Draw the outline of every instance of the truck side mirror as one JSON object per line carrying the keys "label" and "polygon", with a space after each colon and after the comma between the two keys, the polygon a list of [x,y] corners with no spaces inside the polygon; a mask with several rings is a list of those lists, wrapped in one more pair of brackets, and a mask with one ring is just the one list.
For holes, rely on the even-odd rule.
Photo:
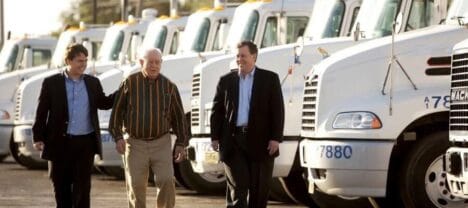
{"label": "truck side mirror", "polygon": [[358,22],[357,21],[354,32],[353,33],[353,37],[354,41],[358,41],[360,37],[361,33],[360,28],[360,23]]}
{"label": "truck side mirror", "polygon": [[395,21],[395,31],[394,31],[396,35],[399,31],[400,31],[403,24],[402,25],[403,18],[403,14],[401,13],[399,13],[396,18]]}
{"label": "truck side mirror", "polygon": [[125,53],[121,52],[120,51],[118,58],[118,62],[120,65],[124,65],[126,62],[128,58]]}
{"label": "truck side mirror", "polygon": [[304,39],[302,36],[298,37],[296,44],[294,47],[294,63],[296,64],[300,64],[300,58],[303,52],[304,46]]}

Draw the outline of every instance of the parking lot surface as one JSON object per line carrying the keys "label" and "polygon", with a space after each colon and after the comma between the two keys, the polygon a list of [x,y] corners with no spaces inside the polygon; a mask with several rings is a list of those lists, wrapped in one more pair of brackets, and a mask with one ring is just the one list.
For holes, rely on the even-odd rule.
{"label": "parking lot surface", "polygon": [[[42,208],[55,207],[55,202],[53,196],[53,190],[48,175],[47,170],[29,170],[15,163],[12,158],[6,158],[8,159],[0,164],[0,207],[3,208],[19,207],[24,208]],[[93,175],[92,183],[91,200],[92,207],[99,208],[123,208],[127,207],[127,202],[125,185],[124,181],[118,180],[111,177],[97,173]],[[224,196],[220,195],[219,196],[201,195],[191,191],[178,187],[176,193],[176,207],[181,208],[216,208],[225,207]],[[156,187],[148,187],[147,202],[147,207],[155,207],[156,201]],[[304,207],[299,205],[270,201],[268,207],[277,208]]]}

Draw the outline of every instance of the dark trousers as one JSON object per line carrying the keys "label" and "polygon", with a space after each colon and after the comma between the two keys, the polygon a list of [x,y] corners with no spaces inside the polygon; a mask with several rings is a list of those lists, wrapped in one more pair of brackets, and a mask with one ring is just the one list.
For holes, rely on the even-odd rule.
{"label": "dark trousers", "polygon": [[83,136],[70,136],[66,138],[64,155],[59,159],[49,162],[49,166],[50,176],[53,183],[57,208],[90,208],[90,202],[91,176],[94,157],[94,135],[85,135]]}
{"label": "dark trousers", "polygon": [[267,204],[274,164],[274,160],[273,158],[262,161],[255,161],[251,160],[246,152],[246,134],[236,134],[235,150],[233,152],[229,157],[224,159],[225,170],[227,181],[227,187],[226,200],[228,208],[265,208]]}

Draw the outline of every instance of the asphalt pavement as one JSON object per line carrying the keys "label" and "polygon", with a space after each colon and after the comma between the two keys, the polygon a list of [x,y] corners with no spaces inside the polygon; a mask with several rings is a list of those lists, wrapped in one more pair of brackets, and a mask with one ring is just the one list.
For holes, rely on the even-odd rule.
{"label": "asphalt pavement", "polygon": [[[0,208],[42,208],[55,207],[55,203],[53,195],[53,189],[46,170],[29,170],[15,163],[10,156],[5,161],[0,163]],[[126,191],[124,181],[115,179],[111,177],[97,173],[92,176],[91,204],[94,208],[127,208],[127,203]],[[181,208],[218,208],[225,207],[224,196],[202,195],[192,191],[177,187],[176,194],[176,207]],[[147,207],[155,207],[156,203],[156,188],[149,186],[147,192]],[[299,205],[270,201],[268,207],[277,208],[304,207]]]}

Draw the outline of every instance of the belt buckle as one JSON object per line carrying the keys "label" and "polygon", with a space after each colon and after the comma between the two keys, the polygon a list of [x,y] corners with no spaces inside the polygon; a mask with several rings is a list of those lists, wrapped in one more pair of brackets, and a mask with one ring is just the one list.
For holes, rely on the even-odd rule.
{"label": "belt buckle", "polygon": [[241,133],[246,134],[248,130],[247,126],[241,126],[240,129]]}

